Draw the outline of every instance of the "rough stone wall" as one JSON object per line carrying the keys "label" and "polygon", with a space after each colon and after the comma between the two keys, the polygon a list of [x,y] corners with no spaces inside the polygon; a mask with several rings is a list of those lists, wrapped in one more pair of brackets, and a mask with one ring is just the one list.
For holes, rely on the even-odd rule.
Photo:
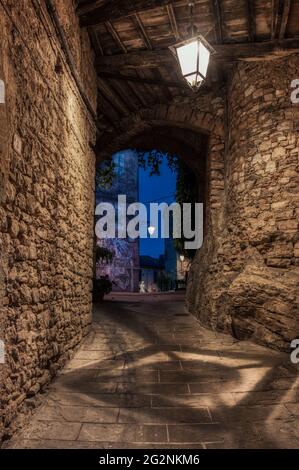
{"label": "rough stone wall", "polygon": [[[94,198],[94,182],[95,160],[90,144],[95,144],[95,127],[91,116],[87,110],[66,61],[58,37],[42,0],[4,0],[0,6],[0,78],[6,83],[6,105],[0,105],[1,166],[0,178],[0,338],[5,341],[6,363],[0,366],[1,392],[0,439],[8,435],[12,423],[20,410],[24,410],[32,397],[48,383],[86,333],[91,322],[91,294]],[[92,65],[93,57],[86,33],[80,31],[72,0],[56,0],[55,4],[73,54],[78,73],[94,109],[96,109],[96,81]]]}
{"label": "rough stone wall", "polygon": [[189,308],[205,324],[228,331],[238,338],[249,338],[277,349],[289,349],[291,339],[299,336],[299,238],[298,227],[299,205],[299,135],[295,125],[299,112],[299,107],[291,103],[291,80],[297,78],[299,67],[299,58],[297,54],[288,58],[262,63],[240,63],[233,72],[228,89],[228,100],[229,106],[227,118],[228,127],[225,162],[225,187],[223,212],[219,219],[220,231],[213,233],[213,237],[205,242],[208,249],[199,252],[192,269],[188,295]]}
{"label": "rough stone wall", "polygon": [[[0,77],[6,83],[6,103],[0,107],[0,339],[4,338],[6,349],[6,364],[0,366],[1,398],[0,438],[8,434],[8,428],[24,405],[49,382],[87,331],[91,320],[91,294],[95,161],[90,145],[95,143],[95,128],[69,69],[43,0],[3,0],[0,5]],[[299,69],[299,56],[261,63],[240,63],[234,69],[226,91],[228,107],[224,106],[223,94],[213,93],[195,98],[180,99],[169,105],[160,105],[144,110],[120,123],[118,134],[113,139],[110,133],[99,144],[107,156],[139,135],[165,125],[173,129],[184,129],[209,135],[206,159],[205,201],[206,207],[206,234],[203,248],[198,252],[190,273],[187,300],[190,311],[205,325],[227,331],[239,338],[249,338],[272,347],[288,349],[290,340],[299,335],[298,303],[299,263],[298,129],[294,125],[299,119],[299,105],[292,105],[290,99],[290,83]],[[80,32],[72,0],[55,0],[56,7],[74,58],[77,70],[92,106],[96,110],[96,80],[92,65],[93,58],[86,32]]]}

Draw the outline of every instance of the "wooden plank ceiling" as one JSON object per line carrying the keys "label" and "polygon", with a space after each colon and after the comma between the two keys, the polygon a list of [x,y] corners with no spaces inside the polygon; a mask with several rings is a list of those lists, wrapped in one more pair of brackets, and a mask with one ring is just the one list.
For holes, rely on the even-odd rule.
{"label": "wooden plank ceiling", "polygon": [[[190,24],[190,13],[189,0],[77,0],[77,10],[82,28],[87,28],[96,54],[96,64],[98,75],[99,105],[99,128],[105,130],[116,126],[119,120],[134,111],[158,103],[170,102],[175,96],[193,93],[185,83],[180,74],[178,66],[168,48],[176,42],[187,37]],[[195,0],[194,13],[194,21],[198,29],[215,48],[217,53],[212,59],[207,81],[201,92],[223,80],[227,69],[237,60],[253,60],[274,54],[279,55],[299,51],[299,0]]]}

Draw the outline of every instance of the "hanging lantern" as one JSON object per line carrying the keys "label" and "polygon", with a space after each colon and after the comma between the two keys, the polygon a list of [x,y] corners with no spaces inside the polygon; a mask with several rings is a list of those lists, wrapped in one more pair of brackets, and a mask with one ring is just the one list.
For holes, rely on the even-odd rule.
{"label": "hanging lantern", "polygon": [[183,76],[192,88],[198,88],[206,78],[211,53],[214,51],[201,35],[186,41],[181,42],[170,48],[175,55],[179,63],[181,70]]}
{"label": "hanging lantern", "polygon": [[215,51],[212,47],[201,35],[197,34],[198,30],[193,20],[193,14],[194,2],[190,2],[191,16],[191,25],[189,29],[189,33],[190,39],[185,40],[170,47],[171,52],[172,51],[180,65],[181,73],[191,87],[196,89],[199,88],[206,78],[210,57]]}

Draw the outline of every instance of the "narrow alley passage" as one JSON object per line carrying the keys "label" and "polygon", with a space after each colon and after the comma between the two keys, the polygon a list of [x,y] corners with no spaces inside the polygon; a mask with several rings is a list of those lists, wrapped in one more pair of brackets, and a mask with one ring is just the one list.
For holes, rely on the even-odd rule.
{"label": "narrow alley passage", "polygon": [[130,295],[120,296],[114,294],[95,311],[93,328],[91,333],[58,378],[51,386],[42,404],[28,425],[4,447],[11,448],[158,448],[299,448],[299,382],[295,368],[290,365],[288,356],[247,342],[239,342],[230,337],[209,331],[201,327],[193,317],[185,313],[183,299],[180,294],[154,295],[146,297]]}

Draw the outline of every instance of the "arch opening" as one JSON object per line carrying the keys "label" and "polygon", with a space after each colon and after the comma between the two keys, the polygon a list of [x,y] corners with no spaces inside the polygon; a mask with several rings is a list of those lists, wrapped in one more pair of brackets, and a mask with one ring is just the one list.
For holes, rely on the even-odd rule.
{"label": "arch opening", "polygon": [[[196,202],[203,204],[204,212],[204,232],[206,232],[206,206],[208,186],[207,163],[209,136],[204,133],[196,132],[191,129],[163,124],[165,125],[154,125],[144,129],[134,135],[122,140],[122,144],[114,147],[115,152],[110,157],[110,159],[117,154],[121,154],[124,149],[133,149],[136,154],[140,154],[155,151],[165,155],[173,155],[177,156],[181,166],[184,165],[186,174],[190,177],[190,182],[191,186],[196,186]],[[183,263],[189,271],[196,249],[191,257],[189,252],[187,258],[182,261],[182,252],[179,253],[179,244],[177,244],[175,249],[178,263],[181,263],[181,271],[183,271]],[[136,275],[134,275],[134,280],[126,283],[126,288],[132,291],[140,290],[140,283],[142,280],[142,269],[140,269],[138,278],[139,284],[136,284]],[[96,275],[98,279],[104,274],[106,278],[112,275],[112,268],[100,270],[101,263],[97,265]],[[137,260],[136,251],[138,247],[128,244],[124,251],[132,251],[132,258]],[[116,199],[114,192],[115,187],[110,193],[106,191],[104,197],[105,199],[114,200],[113,205]],[[130,155],[127,165],[132,166],[132,172],[136,171],[135,165]],[[171,288],[177,289],[179,284],[176,281],[175,285],[171,284]],[[97,203],[103,198],[103,194],[97,196]],[[104,245],[108,248],[113,251],[113,244]],[[167,258],[167,250],[166,247],[163,256]],[[127,267],[127,275],[130,276],[130,269]],[[180,201],[181,208],[184,202],[190,202],[189,201]],[[186,282],[181,284],[186,289]],[[102,246],[98,239],[96,244]],[[118,263],[112,261],[113,266]],[[187,271],[186,273],[185,281],[187,281]],[[139,255],[138,251],[138,260],[140,260]],[[112,290],[118,290],[117,287]]]}

